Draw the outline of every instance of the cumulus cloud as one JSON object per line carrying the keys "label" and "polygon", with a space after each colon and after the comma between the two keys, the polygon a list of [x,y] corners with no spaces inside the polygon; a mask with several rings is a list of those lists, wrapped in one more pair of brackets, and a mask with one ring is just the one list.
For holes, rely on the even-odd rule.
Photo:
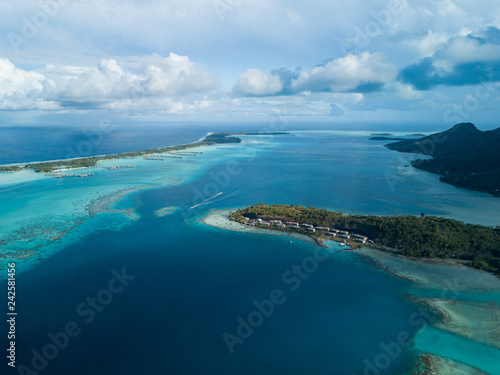
{"label": "cumulus cloud", "polygon": [[292,88],[296,91],[331,92],[367,92],[379,90],[385,83],[396,77],[397,73],[397,68],[383,55],[379,53],[372,54],[366,51],[358,55],[351,54],[341,58],[329,61],[325,64],[314,67],[310,73],[305,72],[301,73],[297,79],[292,81]]}
{"label": "cumulus cloud", "polygon": [[181,96],[209,91],[217,87],[219,83],[218,78],[210,73],[204,68],[193,62],[186,56],[181,56],[171,52],[168,57],[164,58],[152,56],[153,62],[148,62],[148,59],[139,59],[139,63],[133,69],[137,72],[125,71],[115,59],[103,59],[97,67],[86,69],[78,75],[69,79],[65,84],[59,96],[62,101],[76,102],[109,101],[115,99],[134,99],[138,97],[170,97]]}
{"label": "cumulus cloud", "polygon": [[420,99],[423,97],[423,93],[420,91],[415,89],[412,85],[406,84],[399,82],[395,82],[390,84],[386,87],[387,91],[394,97],[398,99],[409,100]]}
{"label": "cumulus cloud", "polygon": [[411,85],[419,90],[428,90],[440,85],[460,86],[478,84],[484,82],[493,82],[500,81],[500,30],[495,27],[489,27],[476,35],[470,34],[463,36],[456,36],[450,39],[430,57],[425,58],[402,69],[399,75],[399,81]]}
{"label": "cumulus cloud", "polygon": [[464,37],[455,37],[448,41],[448,43],[434,54],[434,65],[451,71],[455,65],[474,62],[488,62],[500,60],[500,46],[495,38],[496,37],[490,38],[480,36],[476,37],[470,34]]}
{"label": "cumulus cloud", "polygon": [[333,59],[315,67],[309,72],[301,72],[300,67],[293,71],[283,67],[272,71],[268,74],[256,69],[250,69],[240,75],[233,91],[239,95],[256,96],[287,95],[305,92],[318,92],[347,93],[351,92],[366,93],[381,90],[386,83],[394,79],[397,75],[397,67],[393,64],[382,54],[378,53],[374,54],[364,52],[358,55],[351,54],[341,58]]}
{"label": "cumulus cloud", "polygon": [[263,72],[259,69],[253,68],[254,69],[249,69],[240,75],[234,88],[234,92],[239,95],[246,96],[262,96],[273,95],[281,91],[283,87],[279,76],[275,74],[268,74]]}
{"label": "cumulus cloud", "polygon": [[28,71],[17,68],[13,63],[8,60],[0,58],[0,109],[49,109],[54,107],[54,103],[44,100],[45,95],[53,88],[54,83],[47,79],[43,74],[33,71]]}
{"label": "cumulus cloud", "polygon": [[433,31],[428,29],[423,36],[416,38],[409,38],[402,41],[404,45],[417,52],[421,58],[429,57],[433,55],[434,53],[445,45],[449,38],[448,34]]}
{"label": "cumulus cloud", "polygon": [[126,107],[137,108],[152,108],[163,105],[161,99],[200,95],[216,88],[220,84],[217,76],[211,74],[203,67],[190,60],[188,57],[171,53],[165,58],[157,55],[133,58],[129,61],[120,62],[115,59],[103,59],[95,67],[83,66],[60,66],[50,65],[41,71],[29,71],[18,68],[11,61],[0,58],[0,109],[30,109],[53,110],[71,109],[84,110],[100,108],[105,109],[113,109]]}

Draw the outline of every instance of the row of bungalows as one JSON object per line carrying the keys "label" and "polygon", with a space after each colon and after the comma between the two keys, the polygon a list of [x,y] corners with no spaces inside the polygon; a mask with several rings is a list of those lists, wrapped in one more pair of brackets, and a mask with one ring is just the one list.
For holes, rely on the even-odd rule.
{"label": "row of bungalows", "polygon": [[365,236],[355,234],[351,234],[347,231],[342,231],[337,229],[326,227],[319,226],[315,227],[311,224],[306,223],[290,222],[284,222],[284,223],[280,220],[271,220],[268,222],[261,219],[253,220],[248,224],[254,225],[257,224],[268,227],[274,225],[279,228],[283,228],[290,227],[288,228],[298,229],[302,228],[311,232],[315,232],[318,231],[323,232],[330,236],[337,236],[343,239],[348,239],[352,238],[354,241],[365,244],[369,239]]}
{"label": "row of bungalows", "polygon": [[279,228],[285,228],[286,226],[287,225],[283,224],[281,220],[270,220],[269,223],[271,225],[275,225]]}
{"label": "row of bungalows", "polygon": [[356,234],[352,234],[352,238],[357,242],[365,244],[368,240],[368,237]]}
{"label": "row of bungalows", "polygon": [[338,235],[339,238],[346,239],[350,239],[350,233],[347,231],[339,231],[337,235]]}
{"label": "row of bungalows", "polygon": [[285,226],[290,227],[296,229],[300,229],[299,223],[297,222],[284,222]]}
{"label": "row of bungalows", "polygon": [[328,232],[327,235],[335,237],[336,236],[343,239],[349,239],[351,236],[349,232],[347,231],[343,231],[331,228]]}
{"label": "row of bungalows", "polygon": [[305,223],[301,223],[303,224],[300,224],[300,228],[301,227],[311,232],[315,232],[316,231],[313,225]]}
{"label": "row of bungalows", "polygon": [[332,236],[336,236],[339,232],[339,230],[333,228],[331,229],[327,232],[327,235]]}

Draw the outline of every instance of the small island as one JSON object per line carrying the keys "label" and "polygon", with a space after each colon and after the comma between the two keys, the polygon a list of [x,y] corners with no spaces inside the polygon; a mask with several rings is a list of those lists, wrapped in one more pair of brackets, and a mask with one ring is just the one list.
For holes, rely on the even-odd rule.
{"label": "small island", "polygon": [[407,140],[404,138],[393,137],[383,136],[375,136],[368,139],[371,140],[389,140],[393,141],[402,140]]}
{"label": "small island", "polygon": [[466,224],[457,220],[424,215],[416,216],[389,216],[383,217],[368,215],[349,215],[324,209],[281,204],[267,205],[262,203],[230,212],[229,218],[245,225],[308,235],[320,244],[326,240],[335,240],[344,242],[353,248],[367,246],[415,258],[431,258],[452,259],[476,268],[485,270],[500,276],[500,227],[493,228],[479,225]]}
{"label": "small island", "polygon": [[0,166],[0,172],[11,172],[20,171],[24,169],[32,169],[36,172],[52,172],[57,169],[64,168],[70,169],[95,167],[99,161],[123,158],[129,158],[167,152],[186,150],[192,148],[209,145],[231,143],[237,143],[242,142],[240,138],[234,137],[229,133],[215,133],[207,136],[203,139],[193,143],[182,145],[172,146],[161,148],[145,150],[99,156],[87,157],[45,162],[27,163],[23,165],[7,166]]}
{"label": "small island", "polygon": [[[240,135],[277,135],[290,134],[285,132],[267,132],[265,133],[214,133],[208,135],[200,141],[182,145],[171,146],[160,148],[106,155],[43,162],[36,162],[16,165],[0,166],[0,172],[17,172],[26,169],[31,169],[38,172],[50,173],[63,168],[66,169],[89,168],[96,167],[98,162],[111,159],[130,158],[144,156],[151,159],[158,160],[158,158],[147,156],[156,154],[177,152],[199,147],[219,144],[240,143],[241,139],[235,136]],[[173,154],[171,157],[181,158],[181,154]]]}

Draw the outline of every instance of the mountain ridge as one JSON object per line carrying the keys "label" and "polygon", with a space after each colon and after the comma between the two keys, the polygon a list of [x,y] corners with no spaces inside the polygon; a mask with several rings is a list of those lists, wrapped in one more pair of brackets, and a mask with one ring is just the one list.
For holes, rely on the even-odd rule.
{"label": "mountain ridge", "polygon": [[500,196],[500,128],[487,131],[478,130],[473,123],[458,123],[448,130],[414,140],[405,140],[384,145],[389,149],[407,153],[417,153],[433,157],[427,160],[421,159],[413,161],[412,165],[416,168],[440,175],[440,180],[458,187],[466,188],[472,190],[487,192],[495,196]]}

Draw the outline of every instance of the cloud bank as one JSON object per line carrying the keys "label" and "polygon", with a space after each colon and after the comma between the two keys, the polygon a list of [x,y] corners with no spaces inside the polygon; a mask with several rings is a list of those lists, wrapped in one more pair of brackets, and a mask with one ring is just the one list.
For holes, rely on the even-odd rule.
{"label": "cloud bank", "polygon": [[[205,68],[191,61],[188,57],[170,53],[167,57],[149,56],[139,58],[133,63],[120,63],[114,59],[102,59],[96,67],[48,66],[43,73],[16,68],[10,60],[0,59],[0,101],[2,109],[48,109],[53,110],[71,107],[82,109],[102,108],[125,100],[128,104],[142,105],[148,109],[147,99],[177,98],[197,94],[207,93],[217,88],[219,84],[217,76],[208,72]],[[159,104],[158,100],[151,100],[153,106]],[[129,65],[129,70],[123,67]]]}
{"label": "cloud bank", "polygon": [[450,39],[430,57],[425,58],[402,69],[398,76],[400,81],[411,85],[419,90],[430,90],[441,85],[460,86],[481,84],[485,82],[495,82],[500,81],[500,29],[491,26],[477,35],[469,34],[465,36],[457,36]]}

